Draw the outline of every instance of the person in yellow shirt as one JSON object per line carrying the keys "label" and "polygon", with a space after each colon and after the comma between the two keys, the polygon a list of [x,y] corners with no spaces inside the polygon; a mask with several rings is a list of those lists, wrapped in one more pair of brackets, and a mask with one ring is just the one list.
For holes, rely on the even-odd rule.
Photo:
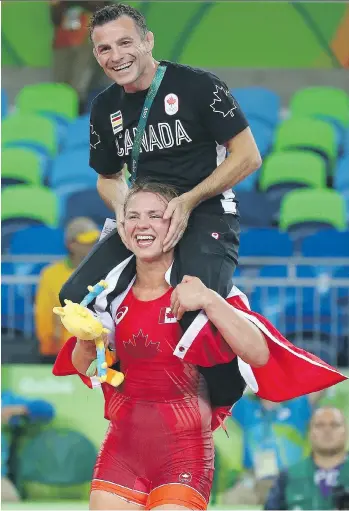
{"label": "person in yellow shirt", "polygon": [[39,341],[39,349],[41,356],[43,362],[53,363],[60,349],[70,335],[64,328],[58,316],[53,314],[53,308],[60,305],[58,294],[62,286],[81,262],[88,254],[97,240],[99,239],[100,233],[97,225],[90,219],[86,217],[79,217],[72,220],[67,226],[65,232],[65,242],[68,253],[67,257],[44,268],[41,273],[37,291],[35,307],[35,316],[36,334]]}

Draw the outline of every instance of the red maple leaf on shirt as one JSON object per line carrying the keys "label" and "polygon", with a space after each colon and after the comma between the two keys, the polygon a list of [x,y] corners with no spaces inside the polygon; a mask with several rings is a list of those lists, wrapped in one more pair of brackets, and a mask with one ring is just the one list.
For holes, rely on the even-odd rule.
{"label": "red maple leaf on shirt", "polygon": [[167,99],[167,103],[170,105],[172,105],[176,103],[176,99],[172,96],[171,97]]}
{"label": "red maple leaf on shirt", "polygon": [[148,335],[143,334],[142,330],[139,330],[138,334],[133,334],[131,339],[123,342],[126,352],[135,358],[143,358],[145,359],[152,358],[160,351],[159,347],[160,343],[156,342],[148,341]]}

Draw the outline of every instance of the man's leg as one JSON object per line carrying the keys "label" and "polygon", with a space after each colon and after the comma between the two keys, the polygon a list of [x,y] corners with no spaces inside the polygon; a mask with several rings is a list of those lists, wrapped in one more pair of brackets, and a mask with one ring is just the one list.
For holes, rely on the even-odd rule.
{"label": "man's leg", "polygon": [[[64,299],[68,299],[79,304],[87,293],[87,286],[96,284],[99,280],[104,279],[109,272],[120,263],[132,255],[122,242],[117,230],[115,229],[94,246],[92,250],[75,271],[61,289],[59,297],[61,304],[64,305]],[[119,279],[118,286],[116,293],[119,294],[124,291],[129,283],[128,278]]]}
{"label": "man's leg", "polygon": [[[233,275],[237,264],[240,230],[238,217],[234,215],[207,211],[200,208],[193,211],[186,231],[176,250],[175,259],[171,274],[171,285],[175,286],[180,283],[184,275],[198,276],[206,286],[214,290],[224,297],[228,295],[233,285]],[[230,362],[209,367],[198,367],[207,382],[210,399],[212,406],[231,406],[241,395],[245,386],[239,371],[236,358]],[[199,311],[185,313],[180,323],[184,331],[192,324],[199,312]],[[235,382],[232,387],[231,382]]]}
{"label": "man's leg", "polygon": [[[237,264],[240,230],[238,217],[230,214],[207,212],[202,208],[194,210],[191,217],[186,231],[176,249],[175,259],[171,273],[171,284],[174,286],[181,282],[184,275],[199,277],[206,286],[214,290],[224,297],[228,296],[233,284],[232,279]],[[188,328],[197,315],[198,311],[191,313],[186,313],[180,323],[184,331]]]}

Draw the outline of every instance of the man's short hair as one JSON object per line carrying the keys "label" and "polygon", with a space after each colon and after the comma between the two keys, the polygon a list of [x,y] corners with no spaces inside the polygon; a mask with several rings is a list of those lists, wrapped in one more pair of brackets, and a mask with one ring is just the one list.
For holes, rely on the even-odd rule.
{"label": "man's short hair", "polygon": [[137,27],[142,37],[145,37],[148,31],[145,18],[141,12],[134,8],[125,4],[119,3],[107,6],[106,6],[96,11],[91,18],[89,26],[90,36],[92,39],[92,34],[95,27],[103,25],[107,23],[118,19],[123,16],[127,16],[133,20]]}

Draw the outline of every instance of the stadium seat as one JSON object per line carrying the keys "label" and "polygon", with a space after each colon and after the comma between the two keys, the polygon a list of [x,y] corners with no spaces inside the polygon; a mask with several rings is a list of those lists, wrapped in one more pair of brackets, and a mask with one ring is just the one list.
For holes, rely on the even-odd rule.
{"label": "stadium seat", "polygon": [[65,205],[64,215],[61,219],[60,224],[64,226],[72,219],[81,216],[88,217],[94,220],[99,226],[103,226],[106,218],[109,217],[113,217],[113,213],[109,210],[99,195],[96,188],[79,191],[71,194],[66,198]]}
{"label": "stadium seat", "polygon": [[81,185],[81,188],[92,187],[96,187],[97,176],[96,172],[89,167],[89,153],[88,148],[81,148],[61,153],[53,162],[51,172],[49,178],[50,186],[57,192],[62,192],[68,189],[70,185]]}
{"label": "stadium seat", "polygon": [[277,229],[273,228],[252,228],[245,231],[241,232],[239,253],[239,257],[289,257],[293,255],[293,243],[287,232],[281,232]]}
{"label": "stadium seat", "polygon": [[255,139],[257,146],[262,157],[266,156],[270,150],[272,146],[273,142],[273,130],[271,126],[260,120],[255,118],[250,118],[250,128]]}
{"label": "stadium seat", "polygon": [[322,227],[332,227],[339,230],[345,230],[346,226],[346,221],[345,202],[339,193],[334,190],[328,189],[303,189],[292,191],[286,194],[283,199],[280,206],[280,229],[284,231],[288,231],[296,233],[302,237]]}
{"label": "stadium seat", "polygon": [[1,88],[1,119],[3,119],[7,116],[8,112],[8,96],[6,90],[3,88]]}
{"label": "stadium seat", "polygon": [[74,88],[64,83],[38,83],[24,86],[16,97],[15,104],[18,110],[23,114],[41,114],[49,116],[58,121],[69,122],[76,118],[78,111],[78,95]]}
{"label": "stadium seat", "polygon": [[338,163],[334,178],[334,186],[336,190],[342,193],[349,193],[349,153],[348,153],[338,161]]}
{"label": "stadium seat", "polygon": [[314,151],[322,156],[326,162],[327,166],[327,174],[332,175],[337,154],[336,136],[334,128],[329,124],[322,120],[310,118],[295,117],[286,120],[281,123],[275,131],[274,150],[281,151],[299,149]]}
{"label": "stadium seat", "polygon": [[295,301],[295,288],[291,286],[280,286],[280,278],[283,284],[288,281],[288,269],[286,265],[267,265],[261,268],[258,276],[266,281],[261,285],[255,286],[251,295],[251,299],[252,309],[260,313],[266,317],[282,332],[284,331],[284,325],[285,321],[284,312],[287,305]]}
{"label": "stadium seat", "polygon": [[42,431],[28,441],[20,453],[16,463],[17,469],[16,483],[18,487],[24,491],[27,497],[35,501],[42,495],[46,495],[46,500],[59,499],[72,499],[79,500],[88,498],[90,483],[97,453],[96,448],[89,439],[79,432],[62,428],[58,429],[50,428]]}
{"label": "stadium seat", "polygon": [[80,117],[79,117],[69,125],[64,138],[62,145],[62,150],[65,151],[70,150],[81,147],[89,147],[89,142],[90,126],[89,115],[85,115]]}
{"label": "stadium seat", "polygon": [[259,185],[260,190],[268,193],[269,196],[280,198],[287,192],[297,188],[305,187],[322,188],[326,188],[326,166],[324,161],[319,155],[305,151],[283,151],[273,153],[266,158],[263,164],[262,172],[260,172]]}
{"label": "stadium seat", "polygon": [[349,125],[349,95],[342,89],[333,87],[321,86],[310,87],[299,90],[292,96],[289,106],[292,116],[315,117],[322,119],[333,124],[339,135],[339,144],[343,149],[345,137],[345,130]]}
{"label": "stadium seat", "polygon": [[240,215],[240,219],[242,227],[270,227],[277,224],[278,220],[279,206],[279,202],[277,201],[268,200],[267,195],[256,191],[239,191],[237,198],[239,203],[238,208]]}
{"label": "stadium seat", "polygon": [[239,88],[231,89],[231,93],[236,99],[249,120],[253,118],[266,122],[270,127],[274,128],[278,122],[279,118],[279,113],[281,102],[279,95],[275,92],[269,89],[261,87],[248,87],[244,88]]}
{"label": "stadium seat", "polygon": [[[32,312],[33,308],[33,302],[32,298],[35,294],[35,290],[36,284],[31,282],[24,283],[22,278],[18,278],[16,267],[13,263],[1,263],[1,270],[2,277],[1,288],[1,331],[6,334],[14,336],[26,334],[31,335],[34,329]],[[11,277],[11,282],[7,282],[7,277]]]}
{"label": "stadium seat", "polygon": [[349,154],[349,127],[346,131],[345,135],[344,144],[344,152],[345,154]]}
{"label": "stadium seat", "polygon": [[42,178],[42,164],[40,156],[35,152],[26,148],[15,147],[2,150],[2,165],[1,180],[3,185],[21,184],[25,183],[35,185],[40,185]]}
{"label": "stadium seat", "polygon": [[15,255],[36,255],[34,254],[43,255],[66,255],[66,249],[64,241],[64,233],[62,229],[49,227],[45,224],[40,226],[34,226],[15,233],[13,235],[10,242],[9,253]]}
{"label": "stadium seat", "polygon": [[[328,229],[326,230],[322,230],[303,239],[301,247],[301,252],[302,256],[307,257],[349,257],[349,231],[338,231],[334,229]],[[349,270],[348,275],[349,277]]]}
{"label": "stadium seat", "polygon": [[34,150],[47,157],[51,158],[55,156],[57,149],[57,143],[56,130],[54,122],[39,115],[33,114],[24,114],[16,113],[3,120],[2,125],[2,147],[27,147]]}
{"label": "stadium seat", "polygon": [[15,185],[5,188],[2,194],[2,240],[3,248],[8,249],[10,238],[13,233],[19,230],[32,225],[47,225],[52,227],[56,226],[58,219],[58,210],[57,199],[55,195],[50,189],[38,186],[22,185]]}
{"label": "stadium seat", "polygon": [[258,169],[260,170],[254,172],[235,185],[233,189],[238,195],[237,197],[239,200],[240,192],[245,192],[256,191],[257,187],[258,180],[258,176],[262,169]]}

